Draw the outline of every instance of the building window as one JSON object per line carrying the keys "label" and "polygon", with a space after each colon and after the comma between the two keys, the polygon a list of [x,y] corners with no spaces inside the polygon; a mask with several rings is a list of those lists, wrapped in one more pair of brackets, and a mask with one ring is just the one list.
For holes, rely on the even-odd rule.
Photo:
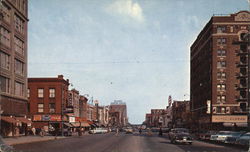
{"label": "building window", "polygon": [[19,16],[15,14],[14,18],[15,24],[15,29],[19,32],[23,34],[24,34],[24,20],[20,19],[22,18],[20,17]]}
{"label": "building window", "polygon": [[23,76],[24,74],[24,63],[16,59],[15,60],[15,73]]}
{"label": "building window", "polygon": [[219,45],[226,44],[226,38],[218,38],[217,41],[218,46]]}
{"label": "building window", "polygon": [[10,7],[8,7],[5,3],[1,3],[3,4],[2,7],[3,18],[6,22],[10,23]]}
{"label": "building window", "polygon": [[44,104],[40,103],[38,105],[38,111],[39,113],[43,113],[44,111]]}
{"label": "building window", "polygon": [[15,95],[20,96],[24,96],[24,84],[16,81],[15,84]]}
{"label": "building window", "polygon": [[30,89],[28,87],[27,92],[27,98],[31,97],[30,96]]}
{"label": "building window", "polygon": [[43,98],[44,96],[44,89],[38,89],[38,98]]}
{"label": "building window", "polygon": [[51,98],[55,98],[55,89],[53,88],[51,89],[49,89],[49,97]]}
{"label": "building window", "polygon": [[220,91],[225,91],[226,89],[226,85],[224,84],[217,84],[217,90]]}
{"label": "building window", "polygon": [[14,44],[15,42],[14,48],[16,52],[22,55],[24,55],[24,42],[18,38],[16,37],[14,37]]}
{"label": "building window", "polygon": [[218,26],[217,29],[217,33],[225,33],[226,31],[226,27],[224,26]]}
{"label": "building window", "polygon": [[0,57],[1,61],[0,59],[1,64],[1,68],[3,68],[7,70],[10,70],[10,56],[8,54],[1,52],[0,53]]}
{"label": "building window", "polygon": [[218,61],[217,64],[217,68],[225,68],[226,66],[226,62],[224,61]]}
{"label": "building window", "polygon": [[226,56],[226,51],[224,50],[217,50],[217,56],[221,57]]}
{"label": "building window", "polygon": [[217,79],[226,79],[226,73],[224,72],[218,72],[217,75]]}
{"label": "building window", "polygon": [[224,95],[218,95],[217,98],[217,103],[225,103],[226,99],[226,96]]}
{"label": "building window", "polygon": [[0,89],[1,92],[10,93],[10,79],[2,76],[0,76],[0,83],[1,83],[0,88],[1,90]]}
{"label": "building window", "polygon": [[2,27],[0,27],[0,42],[5,45],[5,46],[10,47],[10,32],[6,29]]}
{"label": "building window", "polygon": [[49,103],[49,113],[55,113],[55,103]]}

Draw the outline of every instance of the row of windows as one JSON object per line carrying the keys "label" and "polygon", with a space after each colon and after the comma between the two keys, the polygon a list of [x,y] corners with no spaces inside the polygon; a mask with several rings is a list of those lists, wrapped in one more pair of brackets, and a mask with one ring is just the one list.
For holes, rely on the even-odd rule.
{"label": "row of windows", "polygon": [[[40,103],[37,105],[38,113],[43,113],[44,111],[44,104],[42,103]],[[55,113],[55,103],[49,103],[49,113]]]}
{"label": "row of windows", "polygon": [[225,68],[226,66],[226,61],[218,61],[217,64],[217,68]]}
{"label": "row of windows", "polygon": [[[10,70],[10,55],[7,54],[3,52],[0,52],[0,64],[1,68],[8,70]],[[25,72],[25,63],[17,59],[15,59],[14,63],[15,73],[20,75],[24,76]]]}
{"label": "row of windows", "polygon": [[20,75],[24,76],[25,70],[24,66],[25,64],[23,62],[16,59],[15,60],[15,73]]}
{"label": "row of windows", "polygon": [[1,68],[3,68],[7,70],[10,70],[10,55],[7,54],[3,52],[0,52],[0,60]]}
{"label": "row of windows", "polygon": [[2,27],[0,27],[0,39],[1,43],[5,45],[6,46],[10,47],[10,31],[9,31],[6,29]]}
{"label": "row of windows", "polygon": [[24,34],[24,20],[22,20],[19,16],[15,14],[14,19],[15,23],[14,21],[15,27],[15,29],[22,34]]}
{"label": "row of windows", "polygon": [[[0,80],[1,86],[0,85],[1,92],[10,93],[10,86],[11,88],[10,80],[9,78],[2,76],[0,76]],[[14,93],[16,96],[20,96],[23,97],[24,95],[24,90],[25,86],[24,88],[24,83],[19,82],[15,81],[14,92]]]}
{"label": "row of windows", "polygon": [[[38,98],[44,98],[44,89],[43,88],[39,88],[37,91],[38,95]],[[49,91],[49,98],[55,98],[55,89],[54,88],[50,88]],[[30,89],[28,89],[27,96],[29,99],[30,95]]]}
{"label": "row of windows", "polygon": [[230,113],[230,107],[213,107],[213,113],[223,113],[221,114],[226,113]]}
{"label": "row of windows", "polygon": [[226,96],[224,95],[218,95],[217,98],[217,103],[225,103],[226,101]]}
{"label": "row of windows", "polygon": [[226,84],[217,84],[217,91],[225,91],[226,89]]}
{"label": "row of windows", "polygon": [[2,7],[3,18],[6,22],[10,23],[10,7],[6,6],[6,4],[5,3],[1,3],[3,4]]}
{"label": "row of windows", "polygon": [[226,38],[217,38],[217,44],[220,45],[226,44]]}
{"label": "row of windows", "polygon": [[218,72],[217,75],[217,79],[226,79],[226,73],[224,72]]}
{"label": "row of windows", "polygon": [[15,48],[14,46],[15,51],[22,55],[24,55],[24,42],[15,36],[14,38]]}

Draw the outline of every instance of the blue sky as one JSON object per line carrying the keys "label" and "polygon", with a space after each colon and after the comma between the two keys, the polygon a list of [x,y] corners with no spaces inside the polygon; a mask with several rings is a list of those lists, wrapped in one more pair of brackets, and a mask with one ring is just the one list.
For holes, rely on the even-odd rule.
{"label": "blue sky", "polygon": [[213,14],[229,14],[248,9],[247,0],[173,0],[29,0],[29,7],[28,60],[28,77],[55,77],[60,74],[63,74],[81,94],[88,94],[99,101],[102,105],[107,105],[114,100],[122,100],[127,103],[129,121],[132,123],[140,123],[144,121],[145,117],[145,113],[150,112],[150,108],[166,108],[168,97],[170,94],[174,100],[186,100],[190,97],[183,94],[189,94],[189,65],[189,48],[192,43]]}

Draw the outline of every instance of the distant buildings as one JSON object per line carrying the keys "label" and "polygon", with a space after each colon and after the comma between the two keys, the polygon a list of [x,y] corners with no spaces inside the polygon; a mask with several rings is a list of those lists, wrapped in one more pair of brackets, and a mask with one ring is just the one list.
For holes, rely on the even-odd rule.
{"label": "distant buildings", "polygon": [[240,47],[240,45],[236,45],[233,43],[241,41],[244,35],[249,32],[250,13],[247,11],[242,11],[234,14],[219,16],[213,16],[200,33],[191,47],[191,99],[190,106],[193,117],[193,128],[204,129],[222,129],[227,127],[229,128],[234,126],[241,127],[247,126],[247,102],[247,95],[248,83],[246,78],[249,74],[247,72],[248,63],[247,54],[247,47]]}
{"label": "distant buildings", "polygon": [[120,127],[127,126],[128,122],[127,111],[126,103],[121,101],[122,100],[114,100],[116,101],[112,102],[109,108],[110,120],[110,125]]}
{"label": "distant buildings", "polygon": [[0,31],[0,84],[0,114],[2,115],[1,120],[1,135],[6,136],[19,136],[19,134],[27,134],[27,128],[30,124],[27,116],[28,112],[27,103],[28,102],[27,97],[27,55],[28,17],[28,0],[22,0],[22,4],[19,0],[16,1],[12,0],[7,0],[3,1],[0,1],[0,18],[1,22]]}

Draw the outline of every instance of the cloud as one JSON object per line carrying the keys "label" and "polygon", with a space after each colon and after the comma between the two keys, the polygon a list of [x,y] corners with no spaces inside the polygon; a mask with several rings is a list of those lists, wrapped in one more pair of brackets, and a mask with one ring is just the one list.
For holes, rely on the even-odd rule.
{"label": "cloud", "polygon": [[129,17],[134,20],[141,23],[145,20],[143,15],[143,11],[141,7],[137,2],[133,2],[133,0],[116,0],[114,3],[110,4],[107,8],[108,12],[113,14],[120,15],[124,17]]}

